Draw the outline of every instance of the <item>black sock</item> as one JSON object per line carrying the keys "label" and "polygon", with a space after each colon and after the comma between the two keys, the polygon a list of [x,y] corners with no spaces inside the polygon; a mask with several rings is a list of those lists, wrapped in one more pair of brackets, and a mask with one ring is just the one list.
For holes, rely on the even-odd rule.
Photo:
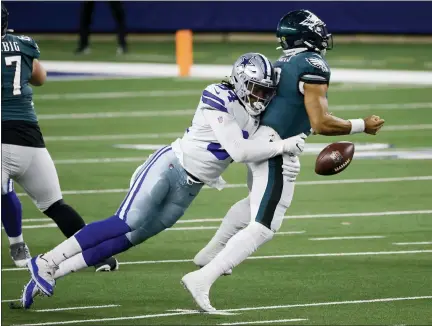
{"label": "black sock", "polygon": [[57,225],[63,234],[68,238],[74,235],[74,234],[85,226],[85,223],[83,219],[72,207],[68,205],[61,199],[53,204],[46,210],[43,213],[52,219]]}

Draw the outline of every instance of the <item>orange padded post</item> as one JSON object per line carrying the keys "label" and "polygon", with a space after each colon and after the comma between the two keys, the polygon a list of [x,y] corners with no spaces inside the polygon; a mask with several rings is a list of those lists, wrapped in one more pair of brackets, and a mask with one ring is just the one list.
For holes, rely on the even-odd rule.
{"label": "orange padded post", "polygon": [[179,68],[179,76],[184,77],[189,76],[190,74],[191,67],[193,63],[193,47],[192,30],[178,30],[176,33],[176,61]]}

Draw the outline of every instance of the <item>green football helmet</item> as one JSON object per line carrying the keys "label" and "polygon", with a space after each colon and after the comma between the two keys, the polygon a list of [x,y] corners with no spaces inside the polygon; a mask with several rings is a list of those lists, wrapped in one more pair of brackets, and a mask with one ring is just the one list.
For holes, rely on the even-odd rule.
{"label": "green football helmet", "polygon": [[328,31],[325,23],[314,14],[307,10],[296,10],[288,13],[282,17],[278,24],[276,35],[283,50],[290,50],[296,48],[307,48],[314,51],[322,53],[333,48],[333,40],[332,36]]}

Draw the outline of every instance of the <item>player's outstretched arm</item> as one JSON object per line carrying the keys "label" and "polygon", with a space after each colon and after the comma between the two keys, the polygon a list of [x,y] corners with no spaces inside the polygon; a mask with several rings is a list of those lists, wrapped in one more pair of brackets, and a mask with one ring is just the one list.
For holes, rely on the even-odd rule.
{"label": "player's outstretched arm", "polygon": [[304,138],[298,136],[290,139],[271,142],[263,140],[252,140],[244,139],[242,131],[233,116],[227,113],[209,109],[204,109],[203,114],[213,130],[218,141],[221,145],[235,162],[251,162],[262,161],[286,153],[291,153],[298,156],[303,150],[304,146]]}
{"label": "player's outstretched arm", "polygon": [[326,95],[328,88],[327,84],[312,84],[304,83],[304,102],[311,125],[312,128],[315,134],[330,136],[344,135],[364,132],[366,133],[375,135],[384,124],[384,120],[377,116],[372,115],[364,119],[355,119],[345,120],[331,115],[328,111],[328,101]]}
{"label": "player's outstretched arm", "polygon": [[47,74],[45,69],[37,59],[33,59],[33,67],[31,79],[28,81],[34,86],[41,86],[45,83]]}

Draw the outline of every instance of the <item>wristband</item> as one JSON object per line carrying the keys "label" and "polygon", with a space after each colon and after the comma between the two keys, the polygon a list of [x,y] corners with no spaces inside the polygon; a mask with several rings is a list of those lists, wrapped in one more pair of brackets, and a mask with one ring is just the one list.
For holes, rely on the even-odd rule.
{"label": "wristband", "polygon": [[350,121],[351,125],[351,129],[350,134],[360,133],[364,132],[365,128],[365,123],[363,119],[351,119],[347,121]]}

